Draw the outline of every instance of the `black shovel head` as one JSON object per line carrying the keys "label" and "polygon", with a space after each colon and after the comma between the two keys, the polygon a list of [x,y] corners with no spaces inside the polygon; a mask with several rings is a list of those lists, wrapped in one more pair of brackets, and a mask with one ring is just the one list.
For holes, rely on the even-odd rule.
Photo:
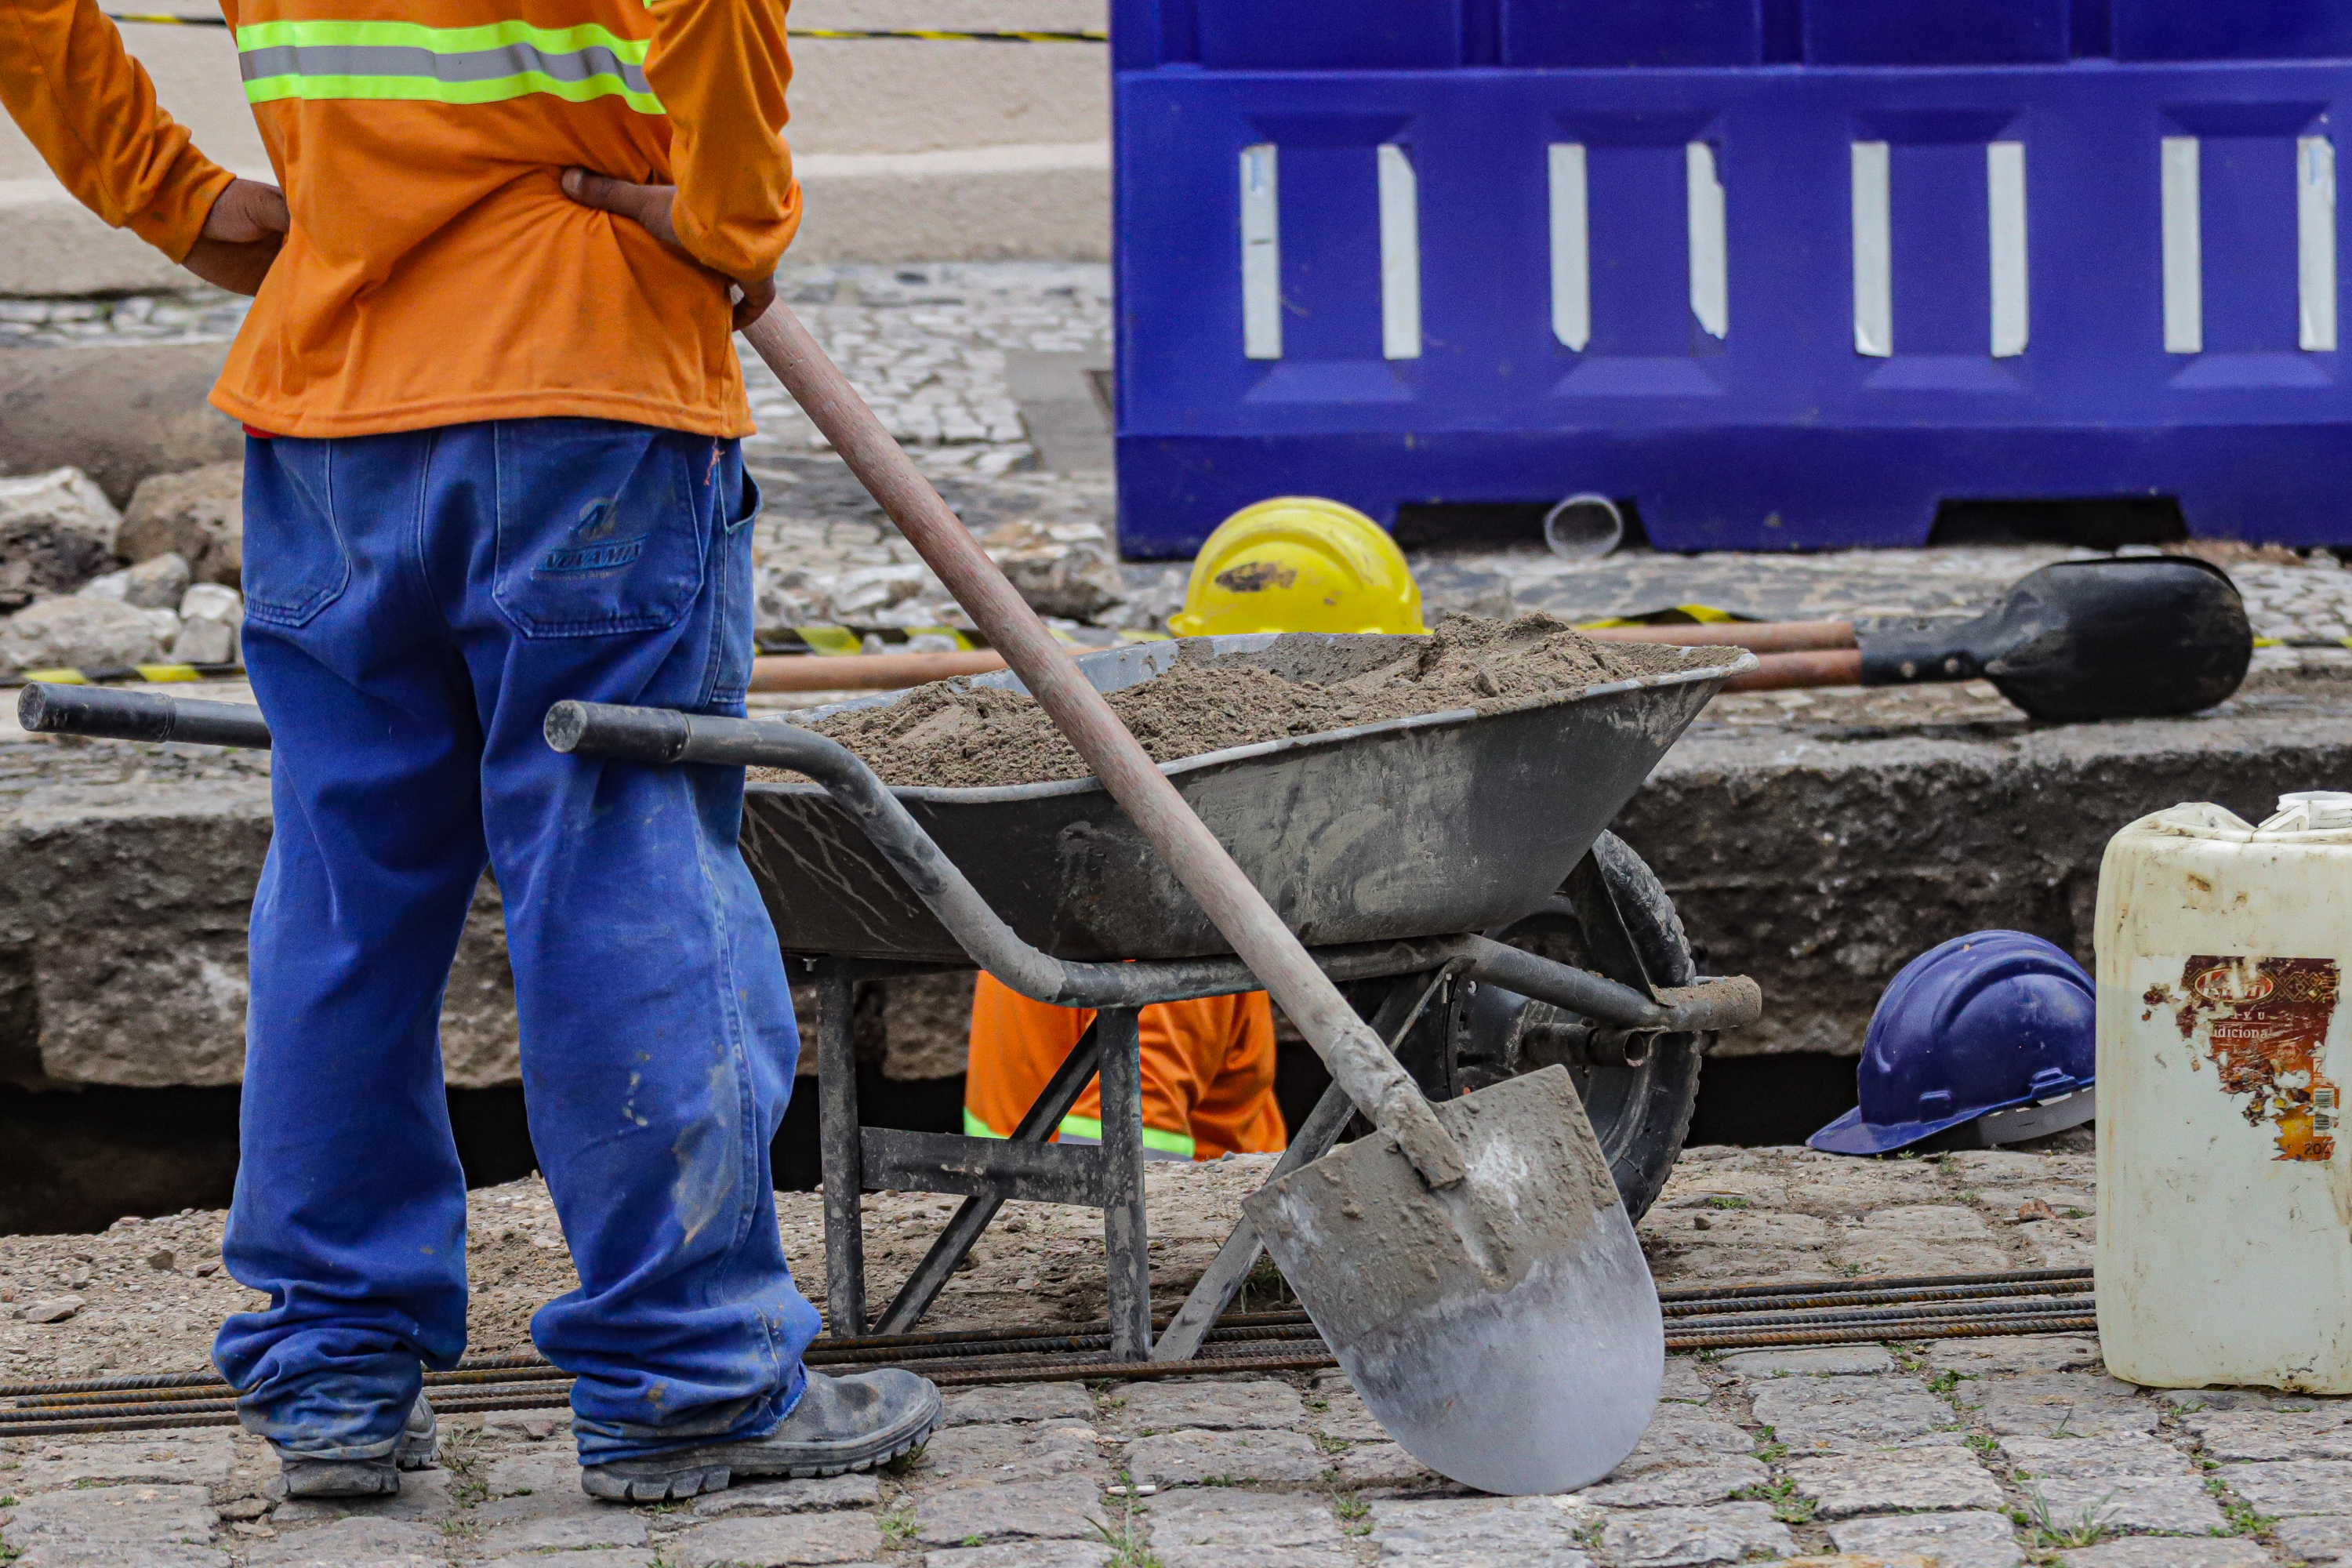
{"label": "black shovel head", "polygon": [[1984,679],[2033,719],[2061,721],[2182,715],[2212,707],[2236,691],[2250,664],[2253,636],[2239,593],[2221,569],[2189,557],[2130,557],[2053,563],[2021,579],[1999,607],[1969,621],[1868,630],[1860,637],[1866,686]]}

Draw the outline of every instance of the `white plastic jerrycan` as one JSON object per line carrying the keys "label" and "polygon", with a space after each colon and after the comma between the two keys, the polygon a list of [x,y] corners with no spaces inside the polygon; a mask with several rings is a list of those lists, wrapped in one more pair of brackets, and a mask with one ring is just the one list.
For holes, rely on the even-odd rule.
{"label": "white plastic jerrycan", "polygon": [[2352,1394],[2352,1140],[2340,1128],[2342,1087],[2352,1069],[2342,983],[2352,967],[2352,793],[2287,795],[2259,830],[2215,805],[2183,805],[2130,824],[2109,843],[2102,868],[2096,918],[2098,1130],[2097,1313],[2105,1364],[2116,1376],[2156,1386],[2256,1385],[2317,1394]]}

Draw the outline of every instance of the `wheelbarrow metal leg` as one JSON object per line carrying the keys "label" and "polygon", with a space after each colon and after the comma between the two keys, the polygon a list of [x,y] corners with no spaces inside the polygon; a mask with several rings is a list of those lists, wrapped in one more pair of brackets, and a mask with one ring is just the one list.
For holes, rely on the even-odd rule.
{"label": "wheelbarrow metal leg", "polygon": [[[1263,1255],[1264,1245],[1253,1224],[1245,1217],[1238,1223],[1154,1347],[1150,1358],[1157,1363],[1191,1360]],[[1345,1091],[1336,1084],[1328,1088],[1278,1163],[1272,1175],[1282,1176],[1328,1152],[1356,1112]]]}
{"label": "wheelbarrow metal leg", "polygon": [[[967,1197],[875,1326],[876,1334],[889,1335],[911,1332],[1003,1204],[1002,1196]],[[1101,1033],[1098,1023],[1089,1026],[1013,1133],[1012,1142],[1042,1142],[1052,1135],[1097,1071]]]}
{"label": "wheelbarrow metal leg", "polygon": [[857,1100],[852,981],[829,964],[819,981],[818,1038],[818,1083],[827,1268],[826,1307],[831,1336],[854,1339],[866,1332],[862,1224],[862,1146]]}
{"label": "wheelbarrow metal leg", "polygon": [[1100,1060],[1104,1230],[1108,1278],[1108,1310],[1111,1357],[1119,1361],[1144,1360],[1152,1346],[1147,1221],[1143,1181],[1142,1110],[1138,1011],[1122,1008],[1099,1011],[1095,1026],[1101,1036]]}
{"label": "wheelbarrow metal leg", "polygon": [[[1237,1224],[1153,1348],[1150,1359],[1159,1362],[1190,1361],[1255,1268],[1265,1247],[1252,1222],[1244,1216]],[[1291,1141],[1267,1180],[1276,1180],[1328,1152],[1352,1120],[1356,1108],[1336,1083],[1328,1089]],[[1372,1028],[1395,1049],[1423,1016],[1455,966],[1450,963],[1416,986],[1402,977],[1391,985],[1370,1022]]]}

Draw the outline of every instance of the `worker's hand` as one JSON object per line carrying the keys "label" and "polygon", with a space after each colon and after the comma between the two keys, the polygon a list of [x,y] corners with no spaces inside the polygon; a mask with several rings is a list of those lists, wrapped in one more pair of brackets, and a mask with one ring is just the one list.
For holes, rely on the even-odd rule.
{"label": "worker's hand", "polygon": [[237,177],[216,197],[196,242],[182,264],[204,280],[242,295],[255,296],[281,247],[291,221],[286,198],[278,185]]}
{"label": "worker's hand", "polygon": [[[635,221],[665,243],[681,249],[672,216],[676,194],[675,185],[634,184],[576,167],[565,170],[561,181],[564,193],[575,201]],[[732,279],[740,295],[733,306],[732,328],[740,331],[765,313],[776,297],[772,276],[754,279]]]}

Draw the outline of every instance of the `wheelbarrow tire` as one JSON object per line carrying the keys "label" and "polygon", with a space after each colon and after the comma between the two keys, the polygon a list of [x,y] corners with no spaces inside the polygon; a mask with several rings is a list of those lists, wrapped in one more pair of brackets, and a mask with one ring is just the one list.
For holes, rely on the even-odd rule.
{"label": "wheelbarrow tire", "polygon": [[[1706,1037],[1694,1033],[1657,1036],[1645,1060],[1631,1067],[1571,1068],[1630,1216],[1638,1220],[1661,1194],[1683,1147],[1693,1116]],[[1640,856],[1613,834],[1602,833],[1591,850],[1649,979],[1658,985],[1689,984],[1697,973],[1687,938],[1671,899]],[[1553,958],[1589,968],[1574,922],[1547,914],[1487,934]],[[1526,1069],[1514,1063],[1503,1077]],[[1476,1055],[1475,1041],[1465,1041],[1465,1047]]]}

